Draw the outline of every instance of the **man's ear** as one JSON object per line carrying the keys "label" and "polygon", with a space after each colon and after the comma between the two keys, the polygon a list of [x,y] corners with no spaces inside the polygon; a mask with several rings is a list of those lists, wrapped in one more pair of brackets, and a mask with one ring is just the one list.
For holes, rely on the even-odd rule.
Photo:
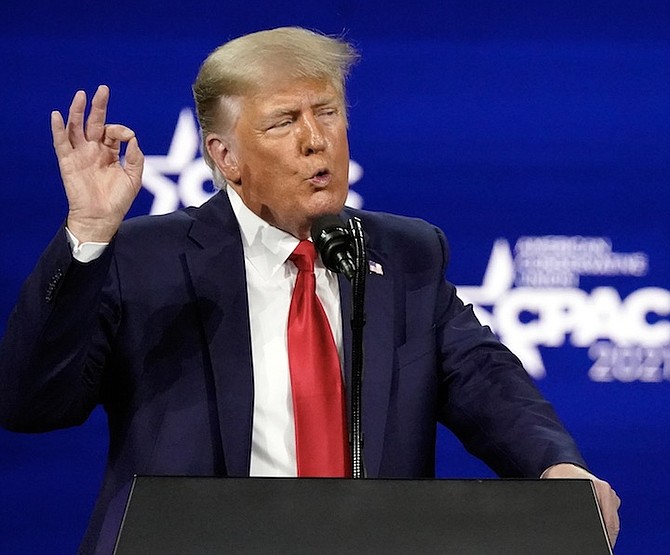
{"label": "man's ear", "polygon": [[212,133],[206,137],[206,149],[214,163],[226,180],[231,183],[236,184],[240,184],[241,180],[240,170],[236,156],[232,151],[228,142],[224,142],[219,135]]}

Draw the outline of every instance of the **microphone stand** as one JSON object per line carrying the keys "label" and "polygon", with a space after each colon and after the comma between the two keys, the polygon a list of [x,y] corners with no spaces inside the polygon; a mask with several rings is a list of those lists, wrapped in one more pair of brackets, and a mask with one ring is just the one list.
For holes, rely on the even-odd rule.
{"label": "microphone stand", "polygon": [[364,439],[362,429],[362,386],[364,359],[363,352],[363,328],[365,324],[364,299],[365,291],[365,280],[368,268],[365,246],[364,236],[360,219],[354,216],[348,222],[350,233],[354,240],[355,260],[355,272],[352,282],[352,317],[351,321],[352,335],[352,364],[351,387],[351,451],[352,479],[360,479],[365,477],[365,467],[363,457],[363,447]]}

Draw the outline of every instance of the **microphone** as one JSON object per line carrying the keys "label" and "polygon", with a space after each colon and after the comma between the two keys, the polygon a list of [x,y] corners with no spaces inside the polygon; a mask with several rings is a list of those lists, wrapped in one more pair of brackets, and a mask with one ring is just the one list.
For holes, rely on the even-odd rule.
{"label": "microphone", "polygon": [[356,270],[354,255],[355,251],[353,239],[345,225],[337,215],[323,215],[316,219],[311,228],[311,236],[314,244],[325,266],[332,271],[344,274],[349,280],[353,280]]}

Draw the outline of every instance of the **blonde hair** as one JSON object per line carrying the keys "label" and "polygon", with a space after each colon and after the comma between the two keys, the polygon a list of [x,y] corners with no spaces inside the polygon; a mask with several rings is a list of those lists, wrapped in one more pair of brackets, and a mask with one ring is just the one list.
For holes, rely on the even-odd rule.
{"label": "blonde hair", "polygon": [[[239,115],[240,108],[239,97],[251,94],[271,76],[280,75],[295,79],[305,78],[327,80],[345,101],[345,82],[351,68],[358,58],[358,54],[352,46],[341,39],[324,35],[297,27],[284,27],[252,33],[227,42],[212,52],[202,64],[192,89],[203,142],[209,133],[215,132],[227,135],[232,131]],[[225,180],[214,164],[205,147],[202,154],[214,174],[216,185],[225,185]]]}

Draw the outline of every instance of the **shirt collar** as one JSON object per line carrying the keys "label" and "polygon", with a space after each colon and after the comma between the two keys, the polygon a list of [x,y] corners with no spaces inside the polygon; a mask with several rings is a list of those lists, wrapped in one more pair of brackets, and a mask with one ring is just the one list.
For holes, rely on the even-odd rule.
{"label": "shirt collar", "polygon": [[257,215],[248,208],[233,188],[228,186],[225,190],[228,195],[234,213],[240,227],[245,257],[264,278],[270,278],[281,269],[288,258],[298,244],[298,239],[284,231],[272,226]]}

